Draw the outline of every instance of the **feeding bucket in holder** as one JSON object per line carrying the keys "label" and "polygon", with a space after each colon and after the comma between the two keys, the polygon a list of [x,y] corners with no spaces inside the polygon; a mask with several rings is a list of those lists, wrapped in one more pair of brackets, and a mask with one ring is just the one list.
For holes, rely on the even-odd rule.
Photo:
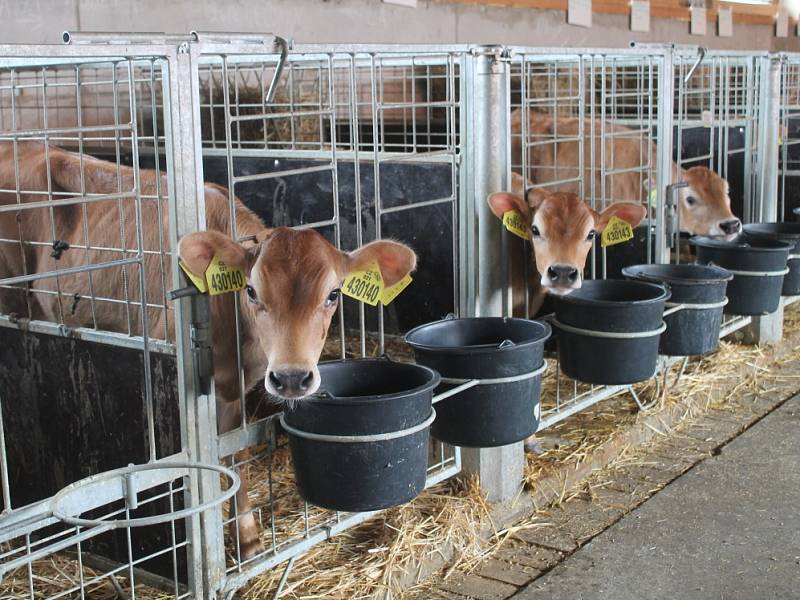
{"label": "feeding bucket in holder", "polygon": [[682,264],[644,264],[627,267],[622,271],[626,278],[662,284],[670,290],[671,298],[666,304],[664,318],[667,328],[660,338],[659,349],[660,354],[672,356],[702,355],[717,348],[724,307],[728,301],[725,294],[728,282],[733,278],[732,274],[721,268],[708,265]]}
{"label": "feeding bucket in holder", "polygon": [[453,445],[471,447],[489,447],[506,445],[526,439],[537,430],[540,412],[539,399],[541,376],[545,368],[543,356],[544,345],[551,332],[547,324],[530,320],[496,317],[450,318],[416,327],[406,335],[405,340],[413,349],[417,363],[433,368],[442,375],[442,384],[437,390],[437,417],[431,432],[437,439]]}
{"label": "feeding bucket in holder", "polygon": [[650,378],[654,374],[658,356],[659,337],[666,328],[662,319],[665,303],[671,295],[663,286],[646,282],[623,280],[589,280],[583,282],[582,287],[565,296],[557,297],[554,325],[557,336],[560,367],[567,376],[585,383],[617,385],[630,384]]}
{"label": "feeding bucket in holder", "polygon": [[787,265],[789,269],[788,273],[784,276],[781,294],[785,296],[800,295],[800,223],[783,222],[781,223],[757,223],[744,225],[744,239],[749,240],[777,240],[791,244],[793,248],[790,252]]}
{"label": "feeding bucket in holder", "polygon": [[731,242],[722,239],[694,236],[688,241],[697,248],[697,261],[702,264],[713,264],[724,268],[734,275],[733,280],[729,282],[726,293],[729,300],[725,313],[733,315],[754,316],[772,313],[778,308],[784,276],[788,272],[787,261],[793,245],[773,239],[756,239],[740,236]]}
{"label": "feeding bucket in holder", "polygon": [[351,512],[371,511],[402,504],[416,497],[425,488],[430,427],[436,415],[432,407],[433,390],[439,383],[439,374],[424,366],[366,359],[320,363],[321,387],[319,393],[296,403],[281,416],[281,423],[288,434],[299,494],[308,502],[328,509]]}

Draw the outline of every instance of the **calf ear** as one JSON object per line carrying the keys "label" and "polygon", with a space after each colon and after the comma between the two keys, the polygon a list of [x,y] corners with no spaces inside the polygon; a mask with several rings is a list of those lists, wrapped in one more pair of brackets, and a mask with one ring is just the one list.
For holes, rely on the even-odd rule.
{"label": "calf ear", "polygon": [[348,272],[364,269],[373,261],[378,262],[384,282],[388,286],[393,285],[416,269],[417,257],[414,251],[404,244],[388,240],[380,240],[369,243],[346,255]]}
{"label": "calf ear", "polygon": [[514,210],[521,214],[528,224],[531,222],[531,212],[527,203],[519,196],[511,192],[496,192],[489,195],[487,201],[493,214],[501,220],[505,213]]}
{"label": "calf ear", "polygon": [[212,259],[216,256],[227,264],[241,269],[249,273],[252,253],[226,235],[216,231],[202,231],[188,234],[181,238],[178,245],[179,256],[190,272],[198,276],[203,277]]}
{"label": "calf ear", "polygon": [[615,216],[629,223],[632,227],[636,227],[645,217],[647,213],[646,207],[640,204],[625,202],[617,202],[607,207],[602,213],[596,214],[595,219],[595,226],[598,231],[602,231],[607,225],[611,218]]}

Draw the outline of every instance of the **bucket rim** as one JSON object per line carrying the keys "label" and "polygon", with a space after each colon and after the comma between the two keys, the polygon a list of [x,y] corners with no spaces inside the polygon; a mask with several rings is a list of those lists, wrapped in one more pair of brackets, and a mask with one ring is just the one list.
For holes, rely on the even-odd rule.
{"label": "bucket rim", "polygon": [[403,368],[415,368],[425,371],[430,377],[429,381],[411,389],[386,394],[357,396],[338,396],[324,389],[322,382],[318,391],[314,394],[299,401],[305,403],[309,402],[319,404],[347,404],[371,402],[383,402],[403,398],[428,391],[432,392],[441,383],[441,376],[439,372],[426,366],[415,363],[409,363],[394,361],[387,358],[357,358],[355,359],[343,359],[323,361],[318,363],[319,367],[326,366],[364,363],[399,366]]}
{"label": "bucket rim", "polygon": [[[643,264],[627,266],[622,269],[622,274],[627,277],[633,280],[655,283],[664,283],[689,286],[698,285],[705,285],[730,281],[733,279],[734,275],[728,270],[716,265],[706,265],[694,263],[689,263],[680,265],[660,264]],[[717,273],[718,277],[687,278],[676,276],[651,274],[642,271],[633,272],[638,269],[647,269],[653,267],[688,267],[686,266],[694,267]]]}
{"label": "bucket rim", "polygon": [[[800,222],[792,221],[784,221],[782,222],[774,221],[768,222],[749,223],[743,225],[743,232],[748,235],[768,237],[773,237],[792,239],[800,239]],[[795,231],[770,231],[768,228],[772,226],[779,228],[787,228]]]}
{"label": "bucket rim", "polygon": [[768,241],[775,245],[770,247],[758,246],[754,246],[749,243],[740,237],[734,240],[728,241],[720,238],[716,238],[705,236],[692,236],[689,240],[689,244],[700,247],[733,250],[745,250],[749,252],[764,253],[779,253],[791,251],[795,245],[791,243],[765,236],[759,236],[759,241]]}
{"label": "bucket rim", "polygon": [[572,294],[557,297],[557,303],[568,303],[586,306],[634,306],[638,307],[666,302],[671,296],[671,291],[661,284],[638,280],[630,279],[597,279],[584,281],[583,285],[587,284],[592,285],[596,282],[621,282],[655,288],[661,292],[657,297],[638,300],[625,300],[621,301],[613,300],[604,300],[580,297]]}
{"label": "bucket rim", "polygon": [[[441,319],[420,325],[407,332],[404,337],[404,342],[414,349],[439,353],[458,354],[466,354],[488,350],[495,350],[499,352],[508,351],[527,347],[546,342],[552,336],[552,329],[549,324],[541,320],[527,319],[512,317],[457,317]],[[467,321],[489,321],[500,320],[504,322],[534,324],[542,328],[542,335],[537,338],[502,347],[498,343],[486,344],[479,344],[464,346],[450,346],[426,344],[410,340],[409,337],[416,333],[427,328],[444,323],[453,323]]]}

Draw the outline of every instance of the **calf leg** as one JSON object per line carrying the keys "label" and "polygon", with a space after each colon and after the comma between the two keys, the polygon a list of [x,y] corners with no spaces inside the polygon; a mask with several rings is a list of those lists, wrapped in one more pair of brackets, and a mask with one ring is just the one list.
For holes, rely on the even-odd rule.
{"label": "calf leg", "polygon": [[[230,523],[230,535],[232,540],[238,543],[241,560],[249,559],[263,551],[263,546],[260,541],[258,528],[252,510],[248,493],[249,488],[248,483],[247,466],[235,468],[241,480],[240,487],[233,500],[235,509],[236,519]],[[219,431],[223,433],[235,429],[241,422],[241,407],[238,399],[234,401],[218,400],[217,406]],[[246,459],[250,451],[244,450],[233,457],[237,463]],[[229,465],[233,459],[227,459]]]}

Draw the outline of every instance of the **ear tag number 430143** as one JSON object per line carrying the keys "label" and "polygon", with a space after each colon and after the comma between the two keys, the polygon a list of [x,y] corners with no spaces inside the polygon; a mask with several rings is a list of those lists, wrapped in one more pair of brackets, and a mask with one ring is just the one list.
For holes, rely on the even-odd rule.
{"label": "ear tag number 430143", "polygon": [[605,247],[625,242],[634,237],[633,230],[629,223],[615,216],[610,219],[606,227],[601,234],[601,246]]}
{"label": "ear tag number 430143", "polygon": [[530,239],[530,232],[519,212],[515,210],[504,212],[503,217],[503,223],[506,229],[513,234],[523,239],[528,240]]}

